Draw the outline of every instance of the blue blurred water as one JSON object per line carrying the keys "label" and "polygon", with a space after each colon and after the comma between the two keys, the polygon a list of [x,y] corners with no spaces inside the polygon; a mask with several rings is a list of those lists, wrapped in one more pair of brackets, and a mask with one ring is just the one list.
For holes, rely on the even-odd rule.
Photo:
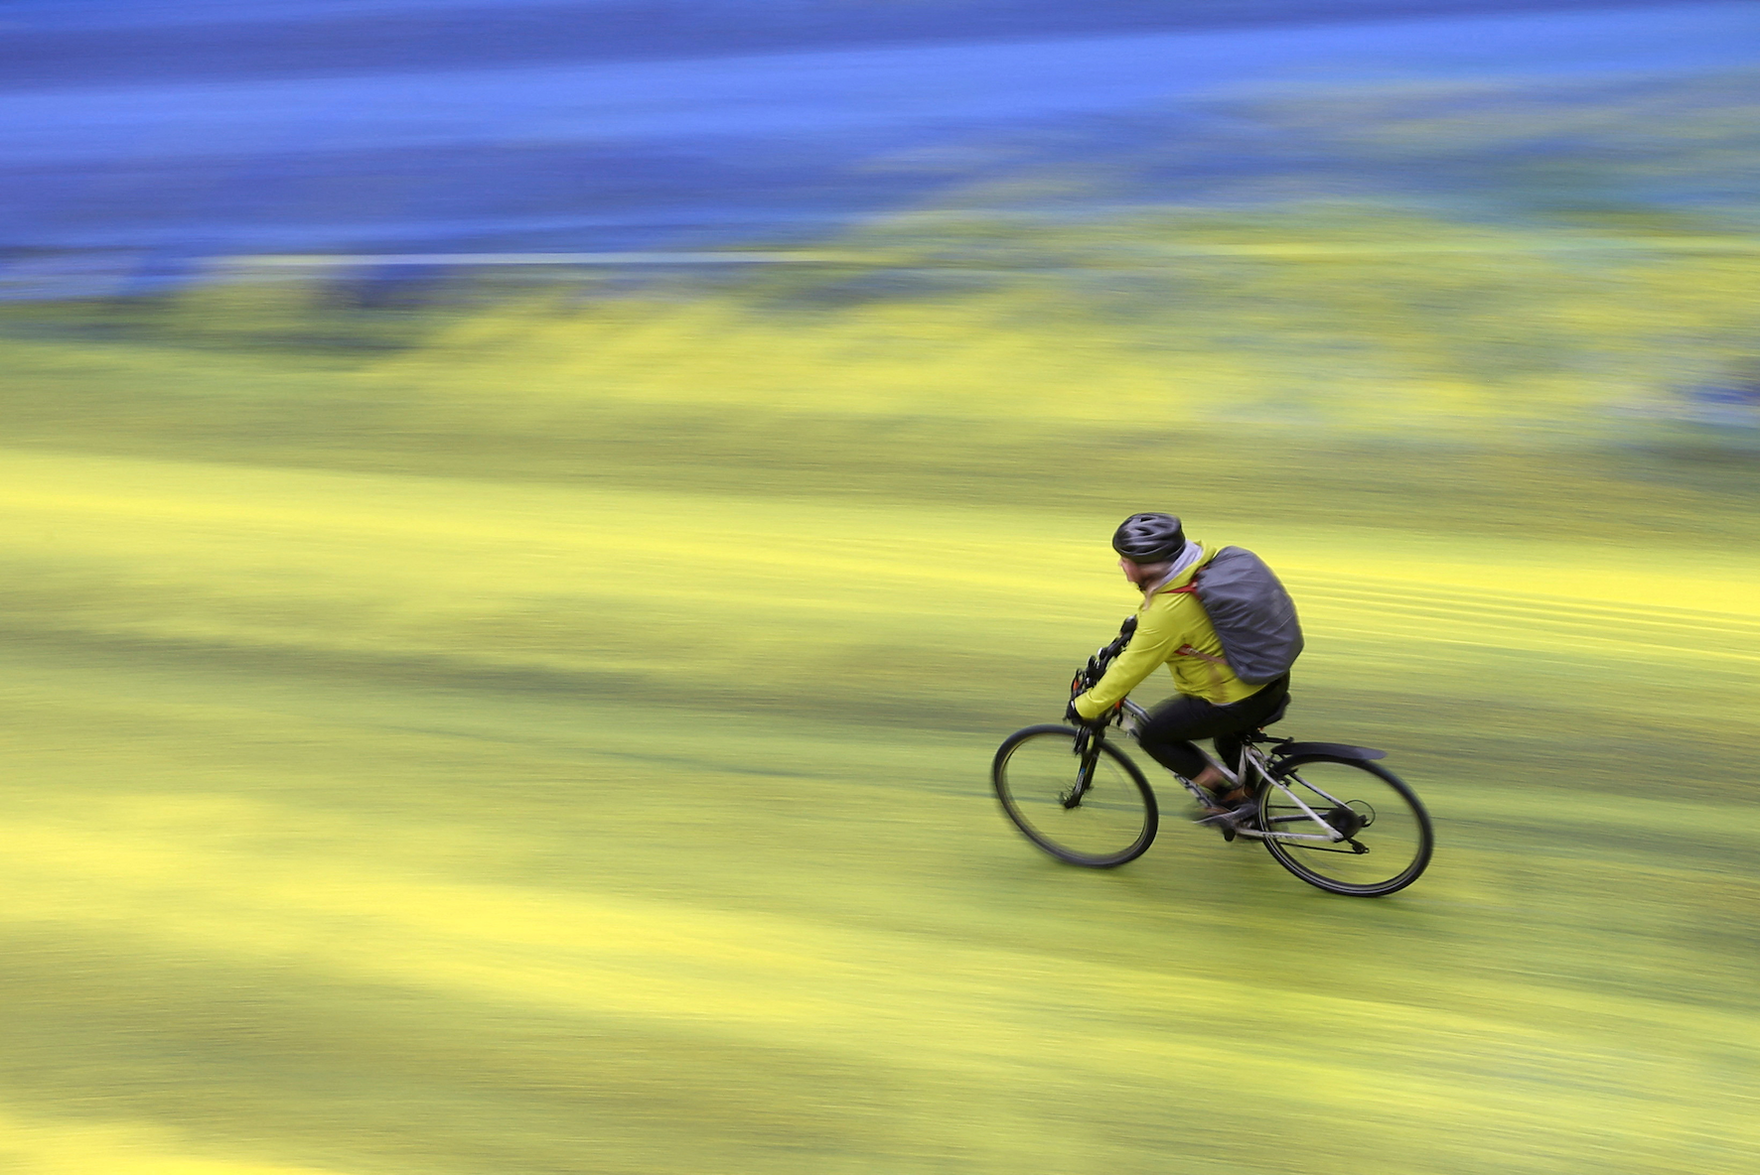
{"label": "blue blurred water", "polygon": [[[977,158],[987,143],[1075,132],[1103,152],[1109,134],[1140,135],[1144,117],[1178,127],[1180,117],[1221,96],[1314,87],[1454,78],[1536,79],[1641,77],[1749,66],[1760,58],[1760,6],[1749,3],[1642,5],[1336,2],[1185,3],[958,0],[903,5],[804,0],[485,3],[481,0],[274,0],[245,7],[195,1],[18,0],[0,9],[0,243],[19,265],[168,273],[201,256],[258,252],[519,249],[598,250],[790,239],[820,235],[849,219],[930,199],[949,169],[912,163],[938,152]],[[1166,199],[1180,198],[1181,176],[1163,175]]]}

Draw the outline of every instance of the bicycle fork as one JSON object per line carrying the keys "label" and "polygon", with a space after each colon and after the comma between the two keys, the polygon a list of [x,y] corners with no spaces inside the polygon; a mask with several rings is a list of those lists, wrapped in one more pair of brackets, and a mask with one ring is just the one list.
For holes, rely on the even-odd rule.
{"label": "bicycle fork", "polygon": [[1069,810],[1079,806],[1084,795],[1090,789],[1100,752],[1099,743],[1102,736],[1100,732],[1084,731],[1077,736],[1072,749],[1079,761],[1076,779],[1072,787],[1058,797],[1063,809]]}

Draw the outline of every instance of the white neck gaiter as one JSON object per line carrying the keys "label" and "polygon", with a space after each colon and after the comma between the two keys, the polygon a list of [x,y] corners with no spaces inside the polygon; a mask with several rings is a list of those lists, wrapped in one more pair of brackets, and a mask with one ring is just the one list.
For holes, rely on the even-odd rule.
{"label": "white neck gaiter", "polygon": [[1143,593],[1146,598],[1152,595],[1162,587],[1197,562],[1203,556],[1203,548],[1195,542],[1188,540],[1184,548],[1166,573],[1143,588]]}

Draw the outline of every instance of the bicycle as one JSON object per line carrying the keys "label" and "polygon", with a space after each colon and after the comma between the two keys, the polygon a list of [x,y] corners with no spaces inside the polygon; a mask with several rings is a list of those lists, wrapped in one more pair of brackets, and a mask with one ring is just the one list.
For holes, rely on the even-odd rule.
{"label": "bicycle", "polygon": [[[1278,863],[1301,880],[1328,892],[1354,896],[1383,896],[1407,887],[1425,871],[1433,851],[1433,830],[1428,813],[1412,789],[1379,763],[1385,752],[1346,744],[1304,742],[1269,735],[1262,729],[1247,734],[1239,769],[1215,764],[1229,781],[1257,793],[1257,806],[1244,821],[1217,820],[1225,839],[1259,839]],[[992,785],[1007,817],[1040,849],[1067,863],[1096,868],[1114,868],[1140,857],[1152,845],[1159,827],[1158,801],[1142,771],[1105,733],[1112,724],[1134,738],[1148,718],[1147,710],[1126,698],[1111,724],[1088,729],[1055,724],[1032,725],[1012,734],[1000,745],[992,764]],[[1128,642],[1137,625],[1134,615],[1123,624],[1118,638],[1092,655],[1071,683],[1071,698],[1093,687]],[[1195,800],[1207,805],[1213,802],[1203,789],[1179,775],[1175,776]]]}

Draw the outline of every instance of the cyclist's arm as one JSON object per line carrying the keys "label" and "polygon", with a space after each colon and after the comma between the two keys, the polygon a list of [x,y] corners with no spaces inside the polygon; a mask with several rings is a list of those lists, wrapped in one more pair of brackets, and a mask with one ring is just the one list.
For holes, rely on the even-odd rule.
{"label": "cyclist's arm", "polygon": [[1155,670],[1167,662],[1184,641],[1181,626],[1172,622],[1174,609],[1152,608],[1140,615],[1139,626],[1126,649],[1112,664],[1097,685],[1074,700],[1075,709],[1085,718],[1094,718],[1112,708]]}

